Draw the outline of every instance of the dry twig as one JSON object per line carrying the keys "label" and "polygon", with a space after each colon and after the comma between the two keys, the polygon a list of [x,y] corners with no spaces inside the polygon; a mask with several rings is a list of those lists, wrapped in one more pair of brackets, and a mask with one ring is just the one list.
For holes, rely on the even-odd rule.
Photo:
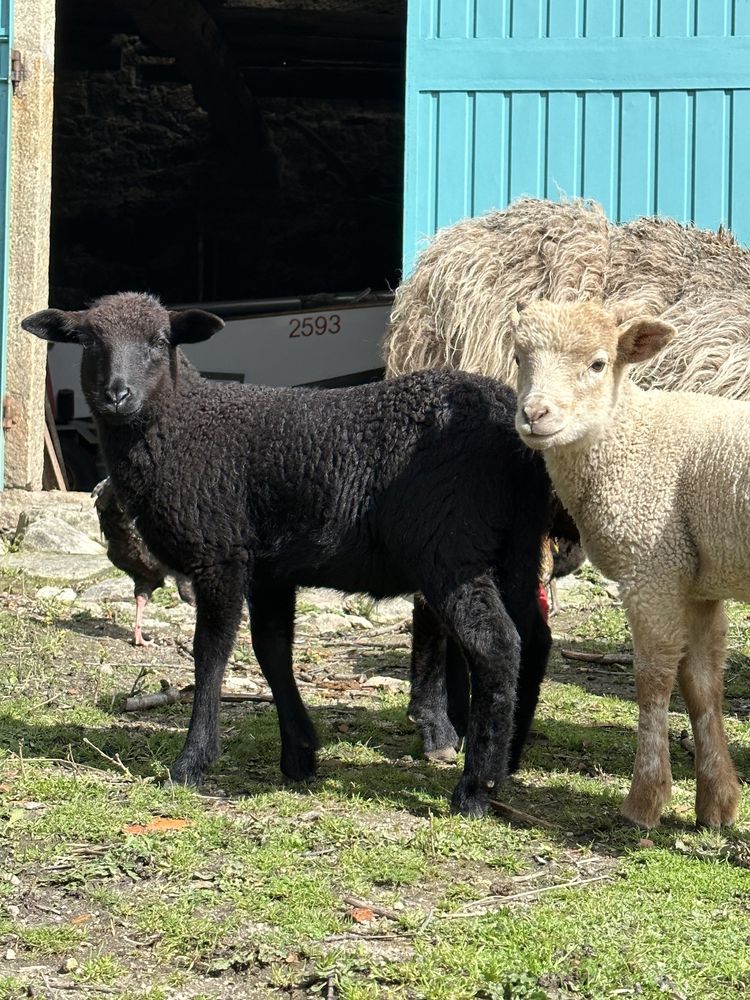
{"label": "dry twig", "polygon": [[83,742],[90,747],[102,757],[108,761],[121,771],[126,777],[132,780],[135,780],[134,775],[120,759],[119,754],[115,754],[114,757],[109,756],[86,737],[84,737]]}
{"label": "dry twig", "polygon": [[468,904],[463,910],[456,911],[442,915],[444,919],[454,919],[478,916],[482,915],[481,911],[477,913],[470,911],[468,907],[492,902],[503,905],[509,902],[538,895],[542,893],[559,889],[572,888],[587,884],[610,879],[610,873],[596,876],[536,888],[506,896],[485,897]]}
{"label": "dry twig", "polygon": [[535,826],[557,831],[559,831],[559,827],[555,824],[529,813],[524,812],[499,801],[495,800],[490,800],[490,805],[493,811],[513,821],[522,823],[529,826]]}
{"label": "dry twig", "polygon": [[[180,689],[162,682],[162,691],[135,697],[127,698],[124,704],[124,712],[130,712],[142,711],[177,703],[188,703],[193,700],[194,686],[190,685]],[[225,702],[242,702],[251,701],[269,703],[273,703],[273,697],[270,693],[264,692],[254,693],[221,689],[220,699]]]}
{"label": "dry twig", "polygon": [[606,665],[616,664],[625,665],[631,665],[634,661],[633,654],[627,653],[601,653],[562,649],[561,652],[562,657],[569,660],[581,661]]}
{"label": "dry twig", "polygon": [[400,921],[401,915],[397,911],[389,909],[379,905],[347,894],[341,897],[343,902],[349,906],[359,909],[368,909],[378,916],[382,916],[394,921]]}

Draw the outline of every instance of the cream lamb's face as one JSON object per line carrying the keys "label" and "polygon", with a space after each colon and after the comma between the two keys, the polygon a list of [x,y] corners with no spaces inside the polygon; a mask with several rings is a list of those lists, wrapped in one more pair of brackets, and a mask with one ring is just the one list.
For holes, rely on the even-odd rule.
{"label": "cream lamb's face", "polygon": [[646,360],[662,349],[675,334],[674,328],[659,320],[640,317],[619,323],[614,315],[592,303],[557,304],[539,300],[512,315],[518,371],[518,402],[515,427],[527,445],[538,450],[574,444],[588,445],[599,437],[609,421],[617,402],[619,388],[628,365]]}

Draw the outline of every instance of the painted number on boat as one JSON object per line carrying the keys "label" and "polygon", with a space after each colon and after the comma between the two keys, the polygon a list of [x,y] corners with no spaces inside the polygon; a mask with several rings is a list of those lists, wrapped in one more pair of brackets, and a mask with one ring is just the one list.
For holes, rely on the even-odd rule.
{"label": "painted number on boat", "polygon": [[313,316],[294,316],[289,318],[289,338],[317,336],[340,333],[341,327],[341,318],[339,314],[333,313],[329,314],[320,314]]}

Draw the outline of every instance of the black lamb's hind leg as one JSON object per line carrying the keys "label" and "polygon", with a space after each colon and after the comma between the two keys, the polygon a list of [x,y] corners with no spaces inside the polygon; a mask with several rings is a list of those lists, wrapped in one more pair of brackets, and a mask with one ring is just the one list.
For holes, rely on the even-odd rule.
{"label": "black lamb's hind leg", "polygon": [[408,712],[409,717],[419,728],[422,736],[423,752],[428,759],[448,761],[455,758],[460,739],[449,717],[449,701],[447,671],[447,631],[422,596],[416,593],[414,603],[411,666],[411,694]]}
{"label": "black lamb's hind leg", "polygon": [[537,706],[541,685],[545,675],[552,642],[550,631],[545,621],[535,595],[533,600],[527,604],[525,613],[517,617],[514,609],[508,601],[508,609],[517,626],[521,639],[521,653],[520,670],[515,700],[514,727],[509,760],[509,772],[513,773],[518,769]]}
{"label": "black lamb's hind leg", "polygon": [[447,709],[449,718],[461,741],[466,736],[470,707],[470,680],[467,661],[460,646],[453,637],[448,635],[446,646],[446,667]]}
{"label": "black lamb's hind leg", "polygon": [[244,598],[245,566],[222,567],[194,579],[197,609],[194,643],[195,685],[192,715],[185,744],[179,756],[170,769],[171,780],[177,783],[199,785],[205,773],[219,754],[219,715],[221,683],[228,658],[233,648],[239,625]]}
{"label": "black lamb's hind leg", "polygon": [[316,732],[299,693],[293,673],[293,649],[295,594],[294,588],[253,589],[249,596],[252,644],[255,654],[272,691],[277,710],[281,742],[281,770],[286,777],[296,781],[303,781],[313,777],[316,769],[316,750],[319,744]]}
{"label": "black lamb's hind leg", "polygon": [[489,800],[507,777],[516,689],[520,663],[520,642],[517,631],[504,605],[494,581],[486,574],[461,583],[442,593],[425,595],[460,644],[468,664],[471,681],[471,704],[466,740],[464,773],[452,794],[453,810],[472,816],[484,816],[489,806]]}

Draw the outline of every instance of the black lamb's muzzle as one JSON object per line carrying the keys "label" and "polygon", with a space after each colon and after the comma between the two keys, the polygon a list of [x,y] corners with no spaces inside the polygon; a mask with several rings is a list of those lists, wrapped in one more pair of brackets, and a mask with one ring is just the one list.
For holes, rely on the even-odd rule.
{"label": "black lamb's muzzle", "polygon": [[135,419],[140,413],[143,407],[143,400],[131,394],[128,398],[120,402],[99,398],[90,404],[93,412],[111,424],[126,424]]}

